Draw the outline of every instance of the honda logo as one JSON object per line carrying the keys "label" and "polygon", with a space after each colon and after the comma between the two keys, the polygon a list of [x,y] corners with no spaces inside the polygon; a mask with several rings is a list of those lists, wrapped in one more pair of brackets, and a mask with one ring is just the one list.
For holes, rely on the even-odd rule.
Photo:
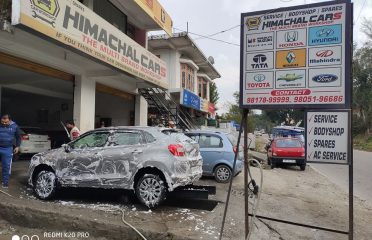
{"label": "honda logo", "polygon": [[323,51],[318,51],[316,54],[317,58],[318,57],[324,58],[332,56],[334,52],[331,50],[321,50]]}
{"label": "honda logo", "polygon": [[286,32],[285,35],[285,41],[288,42],[293,42],[298,41],[298,31],[289,31],[291,32]]}

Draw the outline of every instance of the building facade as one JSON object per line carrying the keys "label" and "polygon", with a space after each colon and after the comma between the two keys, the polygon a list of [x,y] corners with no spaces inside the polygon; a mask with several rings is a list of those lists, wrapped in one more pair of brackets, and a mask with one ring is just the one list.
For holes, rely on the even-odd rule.
{"label": "building facade", "polygon": [[188,112],[194,120],[195,120],[201,125],[209,118],[213,118],[215,115],[214,105],[210,101],[210,84],[213,80],[221,77],[213,65],[213,58],[207,58],[201,50],[190,37],[186,32],[173,34],[172,36],[166,35],[160,35],[150,36],[148,42],[149,50],[162,60],[167,63],[168,69],[167,81],[172,98],[176,100],[181,105],[182,110]]}
{"label": "building facade", "polygon": [[101,126],[138,125],[147,125],[147,101],[137,93],[139,87],[160,87],[168,90],[168,73],[167,64],[148,50],[147,32],[153,30],[164,30],[171,35],[172,21],[167,13],[156,0],[47,0],[18,0],[8,1],[2,0],[0,15],[0,87],[1,112],[11,113],[18,125],[41,128],[50,132],[60,130],[60,122],[73,119],[79,128],[84,132]]}

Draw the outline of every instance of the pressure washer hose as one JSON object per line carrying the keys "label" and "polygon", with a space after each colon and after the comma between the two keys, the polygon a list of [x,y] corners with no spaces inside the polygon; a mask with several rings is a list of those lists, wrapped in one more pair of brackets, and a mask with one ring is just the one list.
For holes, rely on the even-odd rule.
{"label": "pressure washer hose", "polygon": [[[253,203],[253,209],[252,218],[250,222],[249,228],[249,232],[247,238],[246,236],[246,240],[249,240],[253,231],[253,229],[254,223],[256,219],[256,215],[258,210],[261,197],[261,195],[263,187],[263,169],[261,163],[255,159],[250,159],[249,162],[255,162],[260,169],[260,175],[261,173],[259,189],[258,194],[256,200],[254,205]],[[251,173],[250,168],[248,168],[248,173],[251,178],[252,180],[253,178],[253,177]],[[248,187],[247,185],[246,187]]]}
{"label": "pressure washer hose", "polygon": [[125,211],[123,209],[119,208],[116,209],[119,210],[122,214],[122,215],[121,219],[123,223],[133,229],[143,240],[147,240],[147,238],[138,230],[132,225],[125,220]]}
{"label": "pressure washer hose", "polygon": [[14,197],[8,193],[4,191],[0,190],[0,193],[2,193],[10,197]]}

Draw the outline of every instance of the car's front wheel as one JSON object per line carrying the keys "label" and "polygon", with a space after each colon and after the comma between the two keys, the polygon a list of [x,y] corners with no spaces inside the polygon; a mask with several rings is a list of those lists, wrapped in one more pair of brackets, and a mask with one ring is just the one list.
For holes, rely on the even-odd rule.
{"label": "car's front wheel", "polygon": [[55,195],[57,185],[56,176],[54,172],[45,170],[38,173],[38,174],[35,180],[34,185],[34,191],[36,195],[39,199],[45,200],[50,199]]}
{"label": "car's front wheel", "polygon": [[136,185],[135,192],[137,197],[140,202],[150,208],[156,207],[157,206],[162,202],[164,201],[166,197],[167,191],[165,183],[161,178],[160,176],[152,174],[144,174],[138,181]]}
{"label": "car's front wheel", "polygon": [[217,166],[214,172],[214,176],[216,181],[220,183],[228,183],[232,177],[232,172],[230,168],[228,166],[224,165],[221,165]]}

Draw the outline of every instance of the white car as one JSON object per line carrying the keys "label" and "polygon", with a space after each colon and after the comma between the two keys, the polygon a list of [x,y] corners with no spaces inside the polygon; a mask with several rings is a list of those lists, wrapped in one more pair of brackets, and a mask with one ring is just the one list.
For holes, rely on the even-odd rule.
{"label": "white car", "polygon": [[51,148],[51,142],[49,137],[47,133],[41,129],[36,127],[20,127],[21,131],[21,142],[19,155],[32,154],[34,154],[50,150]]}

